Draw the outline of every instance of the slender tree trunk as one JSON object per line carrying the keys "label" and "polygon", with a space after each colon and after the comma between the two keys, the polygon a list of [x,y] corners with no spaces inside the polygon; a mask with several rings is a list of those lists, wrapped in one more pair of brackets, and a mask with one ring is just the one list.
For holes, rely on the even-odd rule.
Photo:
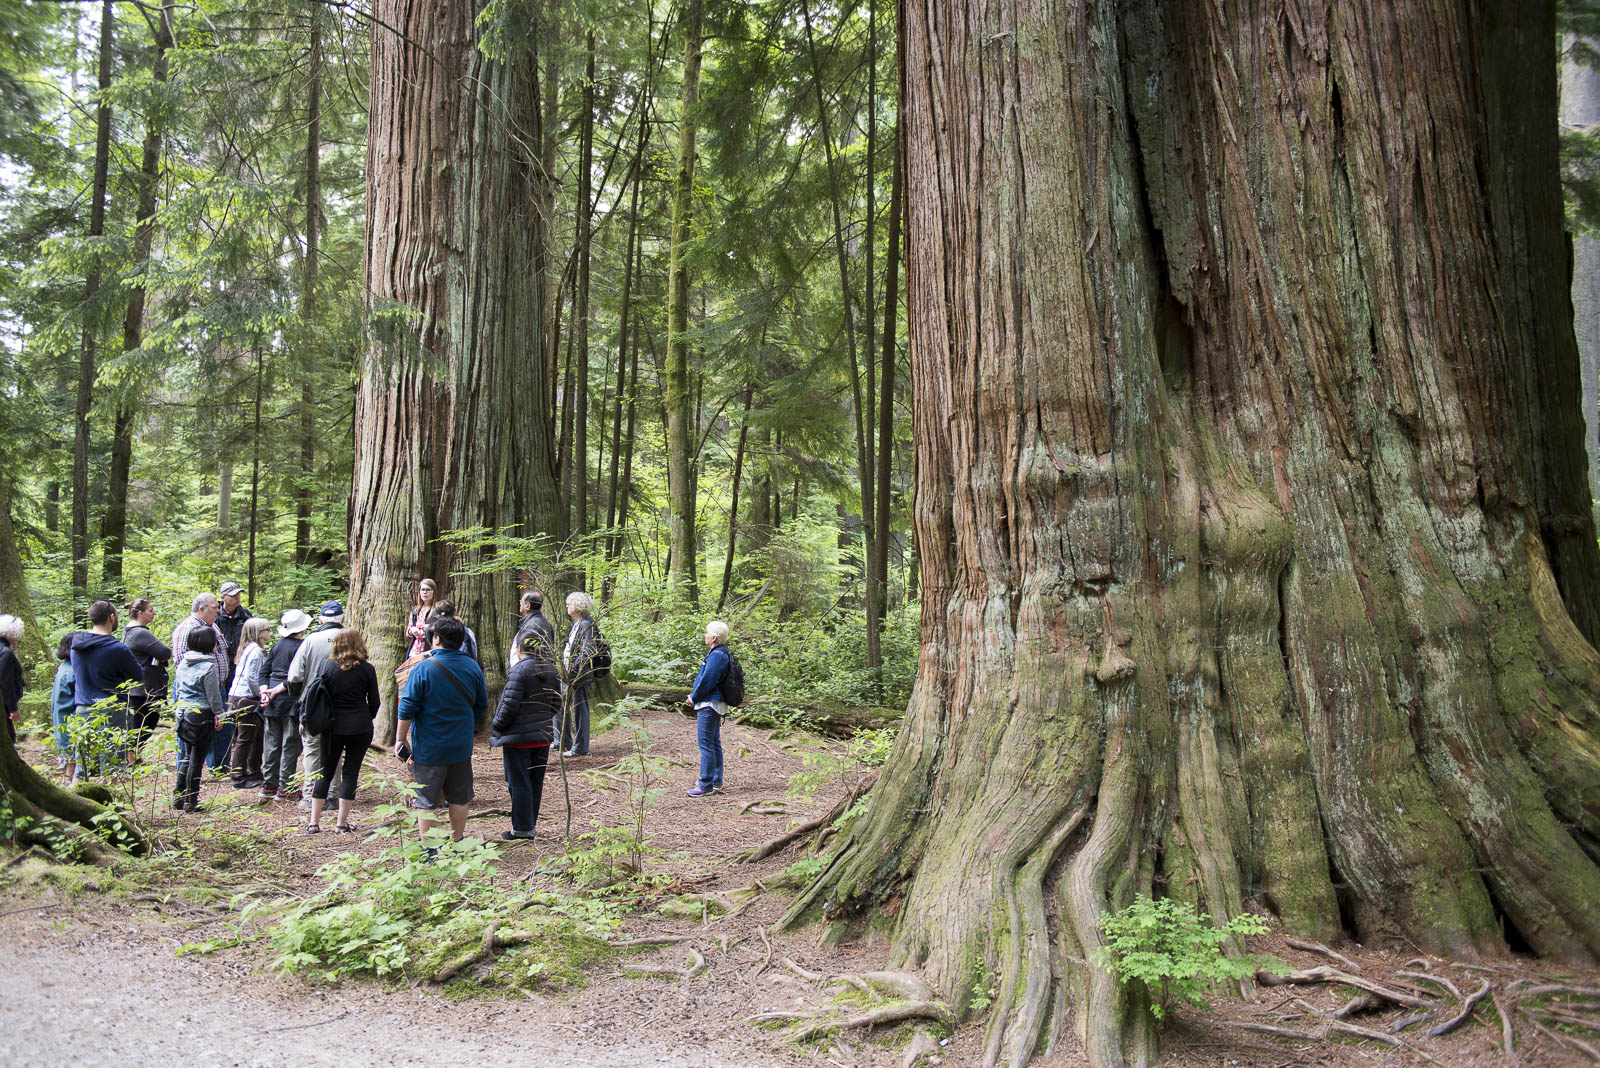
{"label": "slender tree trunk", "polygon": [[[604,599],[608,601],[615,586],[616,569],[627,534],[633,460],[635,448],[640,340],[640,316],[634,316],[626,410],[626,430],[621,440],[624,453],[622,473],[619,486],[615,528],[617,532],[611,538],[608,545],[608,568],[602,586]],[[636,253],[635,276],[643,283],[643,256],[642,243]]]}
{"label": "slender tree trunk", "polygon": [[258,334],[254,340],[256,350],[252,437],[252,454],[246,595],[248,603],[254,603],[255,581],[257,570],[257,537],[259,517],[260,479],[260,461],[262,426],[262,401],[266,374],[264,341]]}
{"label": "slender tree trunk", "polygon": [[[863,476],[863,529],[872,531],[873,537],[864,547],[863,568],[866,613],[872,617],[872,647],[878,647],[877,636],[883,616],[884,587],[878,581],[876,562],[887,533],[877,522],[879,499],[887,500],[887,488],[879,484],[874,437],[874,424],[877,412],[874,356],[876,349],[876,159],[878,142],[877,121],[877,9],[875,0],[868,0],[868,48],[865,207],[865,268],[863,278],[863,312],[865,317],[862,367],[864,382],[864,405],[861,417],[864,454],[868,470]],[[881,690],[881,650],[875,666],[875,684]]]}
{"label": "slender tree trunk", "polygon": [[[556,266],[562,261],[557,249],[556,207],[560,185],[556,169],[559,138],[560,59],[557,49],[551,48],[542,69],[543,85],[536,107],[541,108],[540,165],[535,179],[543,241],[535,250],[535,273],[541,280],[541,301],[543,310],[542,353],[547,394],[546,410],[555,412],[557,403],[556,391],[559,383],[559,333],[562,273]],[[543,24],[547,36],[560,32],[560,26],[549,16],[553,8],[545,8]]]}
{"label": "slender tree trunk", "polygon": [[686,261],[690,239],[702,46],[703,0],[687,0],[684,15],[685,50],[677,159],[673,185],[667,297],[667,348],[665,378],[669,512],[670,584],[679,588],[691,604],[698,603],[695,548],[696,506],[692,456],[695,445],[694,394],[689,373],[688,347],[689,281]]}
{"label": "slender tree trunk", "polygon": [[895,909],[894,964],[916,963],[967,1014],[978,975],[998,975],[984,1061],[1022,1064],[1071,1021],[1090,1065],[1149,1064],[1155,1054],[1140,995],[1094,964],[1101,915],[1158,886],[1225,918],[1253,891],[1291,933],[1339,936],[1338,882],[1357,938],[1464,958],[1503,951],[1501,923],[1542,955],[1588,963],[1600,956],[1600,659],[1578,624],[1600,570],[1582,461],[1577,358],[1566,300],[1555,151],[1553,6],[1510,3],[1304,4],[1282,18],[1204,3],[1102,0],[1078,7],[1027,4],[983,16],[963,3],[905,6],[910,332],[923,582],[923,655],[905,726],[865,813],[785,921],[825,917],[848,930]]}
{"label": "slender tree trunk", "polygon": [[845,323],[845,330],[851,379],[851,396],[860,492],[863,546],[863,573],[866,590],[866,608],[865,613],[867,667],[875,669],[881,668],[880,621],[876,608],[876,594],[871,563],[875,556],[876,540],[872,527],[876,512],[874,497],[874,467],[868,454],[869,417],[864,408],[862,393],[862,376],[857,348],[854,298],[849,275],[841,201],[842,197],[826,102],[810,13],[810,0],[803,0],[801,4],[821,134],[827,163],[829,193]]}
{"label": "slender tree trunk", "polygon": [[[575,371],[574,364],[574,347],[576,331],[571,331],[567,336],[562,368],[557,459],[559,471],[560,514],[557,524],[557,537],[564,542],[571,531],[574,472],[573,456],[576,406],[574,402]],[[575,305],[577,276],[575,272],[567,277],[569,294]]]}
{"label": "slender tree trunk", "polygon": [[[541,277],[528,268],[545,239],[536,198],[539,163],[528,148],[540,144],[536,58],[520,48],[502,62],[480,52],[471,0],[426,4],[413,0],[379,0],[374,20],[399,32],[375,32],[372,38],[366,287],[373,303],[393,301],[411,310],[413,337],[388,347],[376,342],[365,352],[357,400],[355,470],[351,504],[352,617],[364,634],[386,691],[380,737],[393,738],[393,667],[404,654],[403,622],[414,584],[423,574],[445,579],[484,562],[480,550],[454,550],[435,541],[442,532],[473,527],[550,530],[559,513],[549,409],[530,400],[548,395],[538,343],[544,333]],[[454,578],[445,591],[481,636],[498,634],[515,620],[514,575],[503,572]],[[480,650],[490,679],[503,677],[504,642],[485,639]]]}
{"label": "slender tree trunk", "polygon": [[[628,349],[634,273],[634,254],[638,230],[639,182],[635,180],[631,197],[630,218],[625,247],[625,261],[620,306],[620,321],[617,342],[618,361],[616,391],[614,404],[611,458],[607,498],[606,528],[613,530],[617,520],[620,468],[620,458],[629,366]],[[636,180],[641,166],[646,145],[646,122],[642,114],[639,148],[631,169]],[[608,538],[607,560],[613,557],[611,546],[615,541],[614,534]]]}
{"label": "slender tree trunk", "polygon": [[[127,510],[133,446],[134,399],[124,394],[117,402],[107,493],[107,506],[103,526],[104,561],[103,580],[107,593],[116,595],[119,602],[125,590],[123,580],[123,557],[126,545]],[[137,184],[137,206],[132,258],[142,272],[149,273],[157,193],[164,134],[155,113],[148,120]],[[123,352],[128,353],[141,348],[148,283],[142,275],[130,290],[123,331]],[[167,83],[167,50],[171,44],[171,3],[162,6],[155,27],[152,78],[159,92]],[[158,110],[164,106],[159,101],[153,107]]]}
{"label": "slender tree trunk", "polygon": [[888,606],[888,571],[891,537],[891,491],[893,474],[895,377],[897,357],[896,334],[899,302],[899,277],[903,192],[903,121],[904,97],[903,86],[896,96],[899,101],[896,113],[886,256],[882,350],[880,358],[881,387],[879,392],[877,470],[876,553],[871,565],[879,598],[877,607],[881,618]]}
{"label": "slender tree trunk", "polygon": [[24,622],[22,653],[23,659],[44,662],[48,654],[46,641],[39,631],[11,517],[12,502],[9,482],[4,470],[0,467],[0,605]]}
{"label": "slender tree trunk", "polygon": [[733,472],[727,544],[721,587],[716,610],[720,614],[726,602],[731,584],[738,532],[738,511],[740,486],[742,481],[746,445],[749,427],[749,418],[753,397],[753,386],[747,386],[741,424],[736,446],[735,461]]}
{"label": "slender tree trunk", "polygon": [[[96,305],[101,279],[101,262],[98,252],[93,253],[85,282],[83,312],[84,320],[77,377],[74,431],[71,550],[72,557],[71,582],[75,616],[86,611],[89,545],[89,488],[88,469],[91,444],[90,420],[96,376]],[[96,112],[96,144],[93,168],[89,238],[96,241],[104,235],[110,138],[111,114],[108,96],[112,76],[114,12],[112,0],[102,3],[98,61],[98,102]]]}
{"label": "slender tree trunk", "polygon": [[581,538],[588,533],[589,494],[589,451],[588,446],[590,361],[589,357],[591,248],[593,233],[593,201],[592,180],[593,158],[595,44],[592,30],[586,37],[586,63],[581,130],[577,231],[578,274],[573,326],[577,336],[575,412],[576,424],[574,470],[573,532]]}
{"label": "slender tree trunk", "polygon": [[[216,519],[218,529],[227,529],[232,523],[233,464],[231,459],[221,459],[218,466],[218,497]],[[225,444],[224,448],[231,447]]]}
{"label": "slender tree trunk", "polygon": [[305,162],[305,244],[300,305],[301,335],[305,343],[300,362],[299,436],[300,440],[300,471],[295,483],[295,560],[302,564],[308,560],[311,548],[316,428],[316,396],[314,372],[317,366],[317,287],[319,278],[322,201],[320,172],[322,61],[321,32],[322,4],[308,4],[310,23],[307,78],[308,87]]}

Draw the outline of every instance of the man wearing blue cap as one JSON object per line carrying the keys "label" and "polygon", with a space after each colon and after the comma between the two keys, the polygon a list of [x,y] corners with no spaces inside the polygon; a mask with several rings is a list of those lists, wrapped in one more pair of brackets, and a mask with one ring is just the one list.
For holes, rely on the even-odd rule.
{"label": "man wearing blue cap", "polygon": [[[344,628],[344,608],[338,601],[329,601],[322,606],[319,615],[320,625],[317,631],[308,636],[297,651],[290,666],[287,680],[291,694],[297,699],[306,682],[318,675],[330,657],[332,645],[338,631]],[[322,735],[305,732],[303,723],[300,730],[303,756],[303,783],[315,783],[321,773],[323,757],[322,748]],[[299,806],[302,811],[311,812],[311,796],[306,792]]]}

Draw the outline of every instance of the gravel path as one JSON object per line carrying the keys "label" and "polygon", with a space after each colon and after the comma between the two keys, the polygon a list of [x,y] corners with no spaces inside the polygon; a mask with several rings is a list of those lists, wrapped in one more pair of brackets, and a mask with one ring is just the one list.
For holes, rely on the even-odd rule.
{"label": "gravel path", "polygon": [[727,1066],[775,1063],[751,1049],[656,1045],[633,1040],[629,1033],[600,1033],[575,1005],[552,999],[458,1003],[404,989],[386,993],[367,983],[352,991],[310,992],[303,986],[216,959],[175,956],[176,939],[143,922],[117,923],[87,919],[80,912],[58,929],[53,920],[72,906],[55,907],[0,918],[0,1021],[0,1063],[9,1067],[64,1064],[226,1066],[316,1066],[513,1064],[532,1063],[559,1068],[598,1066]]}

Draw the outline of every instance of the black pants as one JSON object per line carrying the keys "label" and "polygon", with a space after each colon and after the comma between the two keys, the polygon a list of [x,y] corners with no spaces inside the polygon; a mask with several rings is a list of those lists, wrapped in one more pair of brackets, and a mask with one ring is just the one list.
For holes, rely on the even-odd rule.
{"label": "black pants", "polygon": [[174,796],[188,805],[197,804],[200,784],[203,776],[205,759],[215,732],[213,715],[209,712],[180,712],[180,728],[187,737],[178,763],[178,780]]}
{"label": "black pants", "polygon": [[160,697],[145,693],[129,696],[127,727],[138,731],[134,744],[140,750],[160,723]]}
{"label": "black pants", "polygon": [[230,698],[234,728],[228,762],[235,787],[262,783],[263,779],[264,717],[257,701],[247,697]]}
{"label": "black pants", "polygon": [[536,748],[522,748],[506,747],[502,749],[504,770],[510,795],[512,830],[517,835],[533,836],[540,809],[542,790],[546,773],[549,747],[541,746]]}
{"label": "black pants", "polygon": [[334,766],[342,760],[342,776],[338,797],[343,800],[350,800],[354,798],[364,755],[372,740],[373,734],[370,730],[358,735],[324,734],[322,748],[323,756],[320,773],[317,779],[313,794],[314,798],[326,800],[329,795]]}

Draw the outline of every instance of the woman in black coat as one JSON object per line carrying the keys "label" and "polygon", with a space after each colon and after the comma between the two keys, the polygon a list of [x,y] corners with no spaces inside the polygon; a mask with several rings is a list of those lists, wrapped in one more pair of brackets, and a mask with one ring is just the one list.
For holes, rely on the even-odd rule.
{"label": "woman in black coat", "polygon": [[518,658],[508,673],[507,681],[491,724],[490,746],[502,747],[504,769],[511,800],[512,828],[501,835],[504,840],[534,839],[549,751],[555,735],[555,721],[561,707],[560,679],[548,645],[538,633],[526,634],[515,651]]}
{"label": "woman in black coat", "polygon": [[[127,603],[129,621],[124,630],[123,641],[138,661],[142,671],[142,682],[129,691],[128,725],[138,731],[134,749],[141,749],[160,721],[160,704],[169,690],[169,664],[172,658],[172,649],[153,635],[149,627],[157,614],[149,598],[137,598]],[[135,755],[130,752],[130,763]]]}
{"label": "woman in black coat", "polygon": [[323,735],[321,772],[314,787],[311,818],[307,833],[320,833],[320,819],[328,797],[335,767],[341,760],[343,765],[336,830],[343,833],[351,832],[350,814],[364,756],[373,739],[373,724],[380,707],[380,694],[375,670],[368,660],[368,650],[360,633],[352,627],[339,630],[333,642],[329,659],[320,672],[326,683],[333,719],[331,730]]}

